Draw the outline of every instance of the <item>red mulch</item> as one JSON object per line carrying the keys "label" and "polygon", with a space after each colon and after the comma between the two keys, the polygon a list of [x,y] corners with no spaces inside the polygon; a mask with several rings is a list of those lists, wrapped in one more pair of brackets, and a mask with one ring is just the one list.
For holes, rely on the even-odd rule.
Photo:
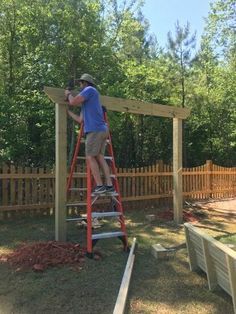
{"label": "red mulch", "polygon": [[[159,219],[168,220],[173,220],[174,216],[173,210],[169,210],[171,209],[167,210],[166,210],[157,214],[157,216]],[[198,222],[199,220],[199,218],[195,215],[192,213],[187,211],[183,211],[183,217],[184,221],[189,222],[193,222],[191,223]]]}
{"label": "red mulch", "polygon": [[[6,262],[18,270],[26,270],[31,269],[35,271],[43,271],[50,267],[54,267],[62,265],[69,265],[73,266],[76,270],[80,269],[85,260],[86,249],[77,244],[53,241],[47,242],[38,242],[31,244],[24,245],[16,249],[12,253],[0,255],[0,262]],[[99,260],[99,253],[95,254],[94,259]]]}

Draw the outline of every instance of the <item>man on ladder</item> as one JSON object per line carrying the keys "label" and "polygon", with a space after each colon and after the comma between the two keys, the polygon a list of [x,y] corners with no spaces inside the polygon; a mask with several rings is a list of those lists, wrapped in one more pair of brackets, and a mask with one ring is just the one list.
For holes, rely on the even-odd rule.
{"label": "man on ladder", "polygon": [[[94,78],[88,74],[83,74],[79,80],[81,91],[77,96],[73,97],[70,90],[66,89],[65,92],[65,96],[70,106],[81,106],[81,115],[79,116],[70,111],[67,112],[74,120],[80,123],[84,121],[84,132],[86,136],[85,146],[86,158],[89,163],[96,185],[93,191],[93,193],[97,195],[105,193],[111,193],[115,192],[110,175],[110,170],[104,157],[106,142],[108,135],[108,127],[105,121],[102,107],[99,98],[99,93],[95,86]],[[100,166],[104,174],[106,182],[106,185],[103,184],[99,170]]]}
{"label": "man on ladder", "polygon": [[[67,88],[65,94],[70,106],[82,105],[81,110],[81,115],[77,116],[73,112],[69,111],[69,115],[79,123],[83,122],[74,153],[74,157],[71,166],[70,175],[67,184],[67,191],[84,190],[84,187],[71,187],[71,184],[76,162],[78,157],[81,138],[84,132],[86,134],[85,147],[86,161],[87,187],[85,188],[86,194],[86,202],[87,212],[86,216],[87,224],[87,256],[93,259],[93,248],[97,241],[101,239],[112,238],[119,238],[122,242],[124,247],[124,251],[128,252],[128,242],[122,203],[121,199],[112,146],[110,133],[108,127],[107,116],[100,103],[99,94],[95,86],[94,80],[92,76],[88,74],[83,74],[79,79],[81,91],[75,98]],[[116,218],[118,223],[119,230],[117,232],[117,226],[113,224],[110,226],[112,230],[108,232],[97,232],[93,230],[92,225],[93,219],[104,218]],[[110,198],[111,209],[107,210],[97,211],[95,203],[99,197]],[[105,184],[103,184],[100,173],[100,166],[105,176]],[[96,185],[92,192],[92,184],[91,175],[93,176]],[[109,156],[104,156],[106,144],[108,144],[107,149]],[[67,206],[79,206],[78,202],[71,204],[67,204]],[[70,218],[66,221],[71,221],[78,220],[77,218]],[[110,165],[108,166],[106,159],[110,160]],[[110,174],[110,167],[112,172]]]}

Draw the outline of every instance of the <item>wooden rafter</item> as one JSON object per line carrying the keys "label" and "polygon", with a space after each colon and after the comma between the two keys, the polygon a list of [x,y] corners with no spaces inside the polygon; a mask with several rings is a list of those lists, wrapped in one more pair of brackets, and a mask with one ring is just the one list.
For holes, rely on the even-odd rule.
{"label": "wooden rafter", "polygon": [[[166,117],[171,118],[175,118],[186,119],[190,113],[190,109],[158,104],[151,103],[135,100],[129,100],[120,98],[105,96],[101,96],[101,102],[108,110],[122,112],[127,112],[137,114],[142,114],[146,115]],[[64,90],[59,88],[45,87],[44,91],[53,102],[59,104],[66,104],[64,96]]]}

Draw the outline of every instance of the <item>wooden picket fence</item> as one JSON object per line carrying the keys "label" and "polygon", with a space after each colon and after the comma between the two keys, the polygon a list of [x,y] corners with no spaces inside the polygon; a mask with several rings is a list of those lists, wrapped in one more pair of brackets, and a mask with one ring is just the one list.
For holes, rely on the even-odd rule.
{"label": "wooden picket fence", "polygon": [[[14,165],[0,165],[0,216],[11,216],[11,213],[28,213],[42,212],[46,214],[52,214],[54,210],[55,184],[55,176],[53,170],[44,168],[15,167]],[[134,208],[157,205],[163,200],[171,205],[173,190],[172,166],[163,164],[161,160],[155,164],[150,166],[130,169],[122,168],[117,169],[120,188],[122,197],[125,207]],[[206,164],[198,167],[183,169],[183,194],[185,200],[200,200],[212,198],[227,198],[236,196],[236,167],[232,168],[227,168],[215,165],[211,161],[207,161]],[[86,171],[80,167],[79,172],[82,174],[76,178],[72,186],[85,186],[86,182],[86,177],[81,173]],[[73,194],[72,199],[78,199],[79,195]]]}

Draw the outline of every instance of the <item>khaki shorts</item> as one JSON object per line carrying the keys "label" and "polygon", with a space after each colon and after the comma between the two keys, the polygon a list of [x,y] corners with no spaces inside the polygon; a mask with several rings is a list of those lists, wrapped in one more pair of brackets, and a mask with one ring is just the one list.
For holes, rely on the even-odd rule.
{"label": "khaki shorts", "polygon": [[108,137],[108,131],[104,131],[100,132],[91,132],[86,135],[86,139],[85,144],[86,146],[85,150],[86,156],[97,156],[100,154],[104,155],[105,151],[106,144],[106,140]]}

